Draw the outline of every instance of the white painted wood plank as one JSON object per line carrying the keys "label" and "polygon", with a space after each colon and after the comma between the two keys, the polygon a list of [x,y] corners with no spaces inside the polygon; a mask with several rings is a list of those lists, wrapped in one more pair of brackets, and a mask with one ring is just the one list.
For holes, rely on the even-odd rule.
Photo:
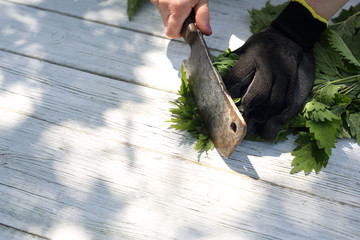
{"label": "white painted wood plank", "polygon": [[[91,21],[95,21],[123,28],[128,28],[136,31],[158,36],[165,37],[163,24],[160,16],[156,8],[149,1],[140,9],[131,22],[129,22],[126,12],[127,4],[127,0],[99,1],[95,0],[83,1],[68,0],[60,1],[16,0],[9,1],[24,4],[31,6],[35,6],[44,9],[72,15],[78,17]],[[230,0],[226,1],[216,0],[211,0],[209,5],[210,7],[211,25],[213,29],[213,35],[207,38],[208,46],[222,51],[229,47],[229,42],[232,35],[244,41],[251,35],[249,28],[250,21],[248,11],[254,8],[258,9],[264,7],[267,0],[252,1],[246,1]],[[272,0],[273,5],[285,2],[285,0]]]}
{"label": "white painted wood plank", "polygon": [[14,52],[77,69],[118,79],[169,91],[177,92],[180,85],[178,74],[182,60],[189,56],[189,52],[184,43],[169,40],[118,28],[112,27],[62,15],[6,2],[0,0],[0,31],[2,38],[0,42],[0,50]]}
{"label": "white painted wood plank", "polygon": [[[359,145],[341,140],[326,170],[316,176],[289,175],[291,157],[288,152],[294,147],[291,143],[283,143],[278,145],[244,142],[237,149],[234,157],[228,161],[222,160],[215,151],[199,159],[183,135],[170,130],[167,125],[169,102],[176,95],[108,79],[1,52],[0,157],[0,219],[12,226],[44,236],[64,239],[63,234],[69,232],[85,239],[122,237],[135,239],[173,238],[188,239],[195,238],[232,239],[241,237],[246,239],[273,238],[286,239],[297,238],[352,239],[359,235],[359,163],[358,159]],[[18,14],[18,21],[31,27],[26,14]],[[11,27],[2,29],[2,33],[11,34]],[[254,180],[243,175],[258,176],[261,180]],[[45,48],[34,52],[44,54],[49,50]],[[162,51],[154,51],[150,55],[159,56]],[[83,63],[85,71],[94,68]],[[60,53],[50,51],[49,56]],[[66,62],[58,62],[73,67]],[[40,41],[36,36],[34,42]]]}
{"label": "white painted wood plank", "polygon": [[[126,12],[127,4],[126,0],[101,1],[95,0],[79,1],[73,0],[53,1],[45,0],[41,1],[37,0],[8,0],[12,2],[38,7],[45,10],[55,11],[60,13],[67,14],[91,21],[94,21],[149,34],[162,37],[166,37],[164,34],[164,30],[161,18],[156,9],[149,1],[144,5],[129,23]],[[221,0],[209,0],[211,24],[213,31],[213,35],[205,38],[209,47],[221,51],[225,50],[229,45],[233,48],[238,47],[252,35],[249,28],[250,20],[248,12],[251,8],[260,9],[265,6],[266,0],[249,1],[229,0],[225,1]],[[350,0],[344,7],[345,10],[350,6],[358,3],[358,0]],[[286,0],[271,0],[271,4],[280,4],[286,2]]]}
{"label": "white painted wood plank", "polygon": [[[157,238],[181,238],[232,239],[239,236],[247,239],[270,238],[288,239],[292,236],[296,238],[352,239],[359,234],[359,181],[358,146],[348,149],[349,159],[343,160],[346,171],[337,168],[340,160],[330,161],[328,169],[316,176],[289,175],[291,157],[282,151],[291,148],[291,144],[272,145],[246,142],[238,147],[236,155],[240,158],[224,161],[215,151],[198,159],[187,139],[180,145],[183,136],[174,132],[165,121],[169,118],[168,108],[174,94],[109,79],[2,52],[0,68],[1,72],[0,113],[1,124],[0,139],[1,143],[0,174],[0,219],[7,225],[46,237],[52,237],[63,234],[69,228],[85,238],[110,238],[117,236],[136,239]],[[244,175],[244,164],[249,170],[249,175],[257,174],[261,179],[255,180]]]}
{"label": "white painted wood plank", "polygon": [[15,229],[11,227],[0,224],[0,240],[42,240],[47,239],[30,233],[28,233],[23,231],[19,229]]}
{"label": "white painted wood plank", "polygon": [[[165,239],[174,238],[185,239],[201,237],[208,239],[232,239],[236,238],[255,239],[277,238],[282,239],[302,238],[311,239],[353,239],[359,234],[358,225],[359,208],[307,193],[301,192],[210,168],[145,149],[122,146],[117,142],[90,134],[50,124],[37,119],[31,119],[32,128],[25,128],[13,134],[21,134],[22,138],[2,140],[4,145],[13,144],[24,146],[23,142],[36,140],[39,129],[43,133],[41,139],[31,146],[25,148],[28,154],[22,155],[15,147],[2,151],[2,160],[0,192],[0,218],[7,224],[50,238],[55,238],[70,227],[85,239],[112,239],[116,238],[139,239]],[[40,152],[38,148],[47,149]]]}
{"label": "white painted wood plank", "polygon": [[[193,149],[190,138],[172,129],[166,121],[171,118],[169,111],[171,105],[170,101],[174,100],[178,95],[96,76],[9,54],[4,53],[4,60],[0,62],[0,66],[4,75],[4,94],[1,100],[3,109],[45,120],[54,124],[60,124],[72,129],[74,121],[84,124],[84,129],[91,133],[91,127],[104,126],[111,127],[104,132],[93,133],[99,137],[108,136],[122,143],[126,143],[155,150],[163,153],[177,156],[195,162],[199,161],[204,164],[227,171],[231,169],[249,176],[304,191],[309,191],[309,182],[317,182],[317,187],[310,191],[321,192],[324,197],[329,195],[328,191],[334,189],[348,189],[346,194],[335,194],[331,198],[338,201],[343,201],[350,204],[356,204],[360,198],[359,181],[360,165],[357,157],[360,152],[359,146],[352,141],[341,141],[334,151],[328,167],[325,172],[315,176],[289,175],[292,157],[289,152],[294,148],[293,137],[288,141],[278,144],[245,141],[241,143],[229,160],[224,160],[214,151],[199,157]],[[24,121],[20,119],[16,122],[4,122],[5,126],[14,127],[10,124]],[[334,177],[334,185],[329,186],[328,177]],[[21,85],[18,80],[19,76],[26,79]],[[318,182],[320,178],[324,178],[323,182]]]}
{"label": "white painted wood plank", "polygon": [[[56,1],[55,5],[53,1],[31,1],[26,3],[43,8],[49,8],[54,11],[64,12],[66,15],[10,3],[6,1],[0,1],[0,31],[3,37],[0,43],[0,49],[26,55],[67,66],[102,75],[174,92],[178,90],[180,84],[179,73],[181,62],[189,56],[189,49],[183,42],[175,41],[139,33],[137,24],[127,26],[137,31],[132,31],[120,28],[127,24],[123,6],[125,1],[113,2],[107,6],[103,1],[98,3],[81,1]],[[236,9],[232,8],[236,3],[222,3],[214,1],[214,32],[219,34],[209,38],[209,46],[218,49],[224,50],[228,47],[231,34],[244,40],[251,34],[247,30],[249,22],[247,11],[254,2],[240,1],[244,6]],[[119,15],[122,23],[114,24],[109,20],[90,18],[94,21],[109,22],[117,27],[112,27],[88,21],[82,19],[86,12],[99,11],[111,8],[114,16],[119,9]],[[143,11],[149,8],[152,15],[156,9],[148,4]],[[147,14],[139,12],[139,18],[147,18]],[[212,41],[219,41],[222,43],[213,45]],[[91,15],[98,16],[108,15],[99,13]],[[239,28],[239,33],[234,30]],[[67,15],[77,16],[76,18]],[[64,9],[69,9],[67,13]],[[239,34],[243,32],[245,36]]]}

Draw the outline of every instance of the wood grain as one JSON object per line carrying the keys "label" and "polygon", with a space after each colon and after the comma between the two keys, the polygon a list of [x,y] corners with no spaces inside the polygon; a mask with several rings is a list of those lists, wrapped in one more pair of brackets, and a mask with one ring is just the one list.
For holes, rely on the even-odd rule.
{"label": "wood grain", "polygon": [[[178,73],[181,61],[189,55],[183,42],[166,39],[162,33],[160,18],[151,4],[146,5],[131,23],[127,22],[124,7],[125,1],[58,1],[0,1],[0,239],[301,239],[355,239],[359,236],[360,168],[359,160],[360,146],[353,141],[338,141],[327,168],[318,174],[306,176],[302,174],[290,175],[291,151],[294,147],[294,138],[276,145],[269,143],[242,142],[229,160],[224,159],[215,151],[200,155],[193,150],[194,145],[192,137],[170,128],[170,101],[176,98],[179,81]],[[214,25],[218,32],[224,31],[224,35],[214,35],[211,41],[215,52],[228,43],[227,29],[223,26],[232,16],[232,2],[213,1]],[[250,1],[241,1],[244,6],[258,6]],[[143,27],[145,22],[157,24]],[[243,14],[241,24],[247,24]]]}
{"label": "wood grain", "polygon": [[[8,98],[8,102],[1,101],[1,115],[6,122],[19,124],[8,128],[6,123],[1,130],[1,187],[3,195],[0,214],[4,224],[50,239],[69,228],[86,239],[91,236],[95,238],[111,239],[117,236],[129,238],[176,238],[176,233],[184,234],[183,225],[191,226],[189,236],[195,232],[207,238],[233,238],[237,236],[252,238],[268,236],[268,228],[278,228],[286,234],[303,237],[301,226],[305,221],[327,222],[328,211],[332,212],[335,222],[321,225],[320,229],[309,226],[304,227],[310,232],[326,236],[353,236],[358,233],[350,226],[357,221],[359,193],[354,187],[358,184],[358,173],[343,179],[334,172],[324,172],[316,176],[289,175],[291,157],[282,154],[285,145],[268,148],[264,145],[246,142],[239,147],[234,159],[224,160],[215,151],[198,159],[191,142],[170,129],[167,122],[169,103],[174,94],[113,80],[7,53],[1,65],[3,80],[2,96]],[[282,217],[281,224],[293,224],[298,221],[295,227],[288,229],[277,225]],[[155,228],[164,221],[169,224],[160,229]],[[143,219],[143,215],[156,220],[152,223]],[[256,222],[264,218],[264,227]],[[242,161],[245,155],[249,159],[247,164]],[[325,231],[330,225],[335,232]],[[109,220],[102,223],[102,217]],[[336,179],[328,179],[327,174]],[[343,192],[334,191],[337,187]],[[218,225],[219,217],[223,223]],[[138,236],[137,232],[146,232]],[[132,223],[129,229],[128,222]]]}
{"label": "wood grain", "polygon": [[[81,1],[66,0],[62,1],[46,1],[10,0],[9,2],[17,3],[63,14],[91,21],[122,28],[147,34],[165,38],[164,30],[161,18],[155,7],[149,1],[140,9],[131,22],[129,22],[126,13],[127,1],[123,0],[104,1],[90,0],[85,2]],[[254,8],[259,9],[265,6],[266,0],[252,1],[246,1],[230,0],[226,1],[216,0],[211,0],[209,4],[211,19],[211,24],[214,34],[206,39],[210,47],[222,51],[226,50],[229,45],[229,41],[232,34],[244,42],[251,34],[249,28],[250,21],[248,11]],[[271,4],[279,4],[285,2],[285,0],[272,0]]]}

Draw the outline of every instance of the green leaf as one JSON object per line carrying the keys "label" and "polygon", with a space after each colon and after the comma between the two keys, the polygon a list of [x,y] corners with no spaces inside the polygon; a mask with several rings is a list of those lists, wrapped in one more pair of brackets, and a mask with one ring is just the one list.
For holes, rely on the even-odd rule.
{"label": "green leaf", "polygon": [[346,20],[350,17],[357,13],[358,12],[360,12],[360,3],[354,6],[350,6],[348,10],[344,9],[341,11],[338,17],[332,19],[332,22],[337,23],[342,22]]}
{"label": "green leaf", "polygon": [[305,126],[309,128],[309,132],[312,133],[313,139],[316,140],[317,145],[319,149],[324,149],[325,153],[329,156],[331,155],[331,148],[335,148],[336,138],[337,133],[343,121],[334,119],[330,121],[326,120],[324,122],[320,122],[312,120],[307,121]]}
{"label": "green leaf", "polygon": [[170,111],[173,115],[169,122],[173,123],[171,126],[175,129],[181,131],[185,131],[191,134],[195,138],[196,142],[195,150],[200,151],[204,150],[206,152],[213,149],[214,145],[211,140],[209,136],[203,123],[188,86],[188,83],[184,69],[181,66],[181,84],[179,92],[178,90],[179,95],[178,99],[170,102],[176,106],[174,108],[170,108]]}
{"label": "green leaf", "polygon": [[127,12],[129,20],[130,22],[132,19],[132,18],[134,15],[138,10],[146,1],[144,0],[128,0],[127,5]]}
{"label": "green leaf", "polygon": [[197,151],[201,151],[204,150],[206,152],[214,149],[214,145],[209,136],[207,135],[200,134],[198,137],[198,139],[195,147],[193,148]]}
{"label": "green leaf", "polygon": [[337,120],[340,118],[328,109],[326,109],[321,111],[316,111],[312,113],[312,117],[310,118],[317,122],[321,122]]}
{"label": "green leaf", "polygon": [[[329,45],[327,41],[326,33],[322,33],[321,41],[314,43],[313,53],[316,67],[315,75],[315,79],[320,80],[318,79],[323,79],[326,83],[330,80],[338,78],[341,78],[341,74],[339,73],[338,68],[344,66],[340,55],[333,49]],[[316,84],[314,87],[316,88]]]}
{"label": "green leaf", "polygon": [[232,54],[230,49],[228,49],[225,53],[220,55],[217,57],[213,57],[213,64],[217,69],[218,70],[221,77],[224,78],[231,69],[235,63],[239,60],[239,56],[237,54],[233,53]]}
{"label": "green leaf", "polygon": [[355,138],[358,144],[360,144],[360,112],[355,113],[349,114],[348,119],[347,121],[350,128],[350,130],[351,136]]}
{"label": "green leaf", "polygon": [[315,99],[313,99],[305,104],[303,111],[304,112],[304,116],[308,119],[310,119],[312,115],[312,112],[314,112],[327,109],[328,107],[328,106],[320,102],[319,102]]}
{"label": "green leaf", "polygon": [[346,60],[350,63],[356,66],[356,67],[360,67],[360,63],[354,56],[351,51],[347,46],[341,37],[334,31],[330,29],[328,31],[328,39],[331,46],[334,49]]}
{"label": "green leaf", "polygon": [[235,104],[240,102],[241,100],[241,98],[234,98],[233,100]]}
{"label": "green leaf", "polygon": [[317,91],[315,91],[315,99],[320,102],[327,104],[333,104],[334,102],[335,97],[338,92],[344,85],[337,85],[331,84],[330,80],[329,83]]}
{"label": "green leaf", "polygon": [[344,138],[351,139],[352,137],[348,129],[343,126],[341,126],[338,132],[337,137],[337,138],[341,138],[339,139]]}
{"label": "green leaf", "polygon": [[360,13],[359,9],[360,4],[359,4],[355,7],[357,8],[357,12],[352,15],[348,15],[347,18],[342,21],[332,25],[329,28],[333,29],[340,36],[351,51],[355,58],[359,61],[360,61],[360,34],[359,30],[360,26]]}
{"label": "green leaf", "polygon": [[335,115],[340,117],[346,110],[348,106],[352,103],[352,99],[346,95],[342,94],[336,94],[335,99],[335,103],[331,108],[331,113],[332,111]]}
{"label": "green leaf", "polygon": [[316,142],[312,138],[312,136],[308,133],[302,132],[297,139],[296,142],[299,145],[291,152],[293,156],[295,156],[291,164],[293,167],[290,173],[293,174],[302,171],[306,174],[311,173],[314,169],[317,174],[321,169],[322,167],[326,167],[327,163],[328,163],[329,157],[324,150],[319,148]]}
{"label": "green leaf", "polygon": [[260,10],[254,9],[253,8],[249,13],[251,18],[250,29],[251,33],[256,33],[264,29],[269,26],[272,21],[279,15],[282,10],[286,7],[287,3],[280,4],[278,5],[274,5],[270,4],[270,0],[268,0],[266,3],[265,7]]}
{"label": "green leaf", "polygon": [[351,103],[348,108],[351,113],[358,112],[360,112],[360,98],[354,98],[356,99],[352,99]]}

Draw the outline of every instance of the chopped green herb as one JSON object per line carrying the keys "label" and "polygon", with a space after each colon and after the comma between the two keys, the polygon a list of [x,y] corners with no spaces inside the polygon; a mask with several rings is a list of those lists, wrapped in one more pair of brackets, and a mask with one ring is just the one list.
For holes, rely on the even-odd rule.
{"label": "chopped green herb", "polygon": [[194,138],[197,142],[195,148],[196,151],[200,151],[204,150],[206,152],[213,149],[214,145],[211,140],[202,121],[201,117],[191,94],[187,81],[186,74],[183,70],[181,67],[181,84],[179,92],[178,90],[179,95],[178,99],[172,102],[176,107],[169,109],[173,116],[170,121],[174,124],[170,125],[177,130],[189,132]]}

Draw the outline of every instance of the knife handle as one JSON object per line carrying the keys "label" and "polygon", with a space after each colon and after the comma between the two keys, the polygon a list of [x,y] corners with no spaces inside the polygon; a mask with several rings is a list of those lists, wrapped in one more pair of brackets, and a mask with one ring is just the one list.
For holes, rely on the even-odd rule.
{"label": "knife handle", "polygon": [[185,21],[182,28],[181,33],[185,41],[190,45],[192,44],[198,33],[199,32],[201,33],[198,29],[195,22],[195,14],[193,10],[192,10],[190,14]]}

